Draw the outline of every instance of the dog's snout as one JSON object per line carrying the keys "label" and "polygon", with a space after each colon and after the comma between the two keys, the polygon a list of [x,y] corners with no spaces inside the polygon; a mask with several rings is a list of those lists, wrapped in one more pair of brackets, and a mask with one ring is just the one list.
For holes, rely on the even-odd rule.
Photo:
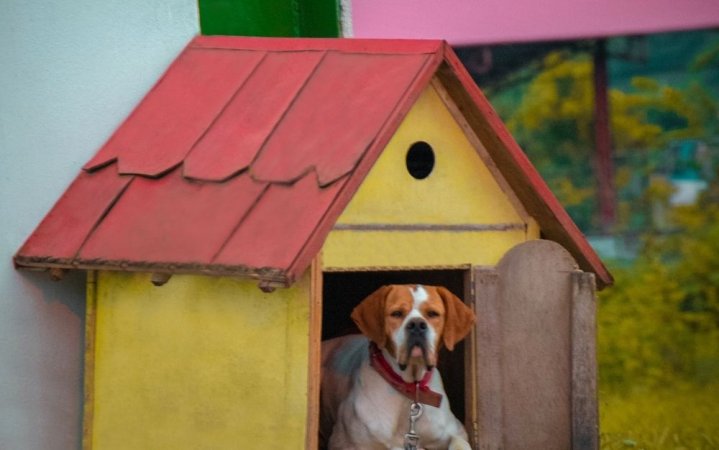
{"label": "dog's snout", "polygon": [[417,318],[409,321],[406,326],[406,330],[411,334],[420,334],[420,335],[425,333],[428,327],[426,322],[422,319]]}

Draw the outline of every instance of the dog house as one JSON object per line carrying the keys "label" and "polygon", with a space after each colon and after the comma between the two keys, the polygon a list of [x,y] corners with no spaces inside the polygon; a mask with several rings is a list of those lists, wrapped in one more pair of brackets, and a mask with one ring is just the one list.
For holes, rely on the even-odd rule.
{"label": "dog house", "polygon": [[441,369],[454,412],[463,419],[475,448],[596,448],[598,443],[594,347],[594,289],[612,283],[610,274],[524,155],[447,44],[443,41],[197,37],[190,43],[117,131],[88,163],[14,257],[16,267],[47,270],[56,278],[66,270],[87,270],[84,449],[317,448],[320,340],[352,331],[348,312],[367,294],[382,284],[401,282],[445,285],[474,308],[479,319],[471,338],[444,358]]}

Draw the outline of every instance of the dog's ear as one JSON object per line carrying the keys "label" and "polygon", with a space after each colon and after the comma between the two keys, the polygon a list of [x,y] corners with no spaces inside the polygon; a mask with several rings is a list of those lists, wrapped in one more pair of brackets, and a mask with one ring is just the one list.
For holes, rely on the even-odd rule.
{"label": "dog's ear", "polygon": [[444,287],[437,287],[437,290],[444,303],[446,312],[446,316],[443,333],[443,342],[447,349],[452,351],[456,343],[460,341],[470,332],[475,321],[475,315],[469,307],[456,296]]}
{"label": "dog's ear", "polygon": [[386,298],[392,287],[390,286],[382,286],[363,300],[359,305],[354,308],[351,317],[362,333],[381,348],[384,348],[386,341],[386,336],[384,328],[384,312]]}

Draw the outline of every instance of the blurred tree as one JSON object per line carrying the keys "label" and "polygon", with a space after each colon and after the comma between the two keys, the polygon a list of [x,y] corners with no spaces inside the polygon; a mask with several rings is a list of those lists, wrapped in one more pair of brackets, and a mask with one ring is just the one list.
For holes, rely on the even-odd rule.
{"label": "blurred tree", "polygon": [[[509,119],[507,125],[580,227],[585,230],[596,229],[595,183],[592,169],[593,143],[593,107],[592,66],[589,54],[562,52],[553,52],[544,58],[542,68],[528,84],[519,104],[512,108],[511,114],[502,114]],[[622,158],[633,152],[651,152],[662,148],[675,139],[706,136],[708,126],[715,126],[716,104],[698,83],[684,89],[673,88],[648,77],[633,77],[629,90],[610,89],[610,99],[612,136],[617,157]],[[628,183],[627,174],[619,169],[614,182]],[[649,166],[647,173],[655,168]]]}
{"label": "blurred tree", "polygon": [[617,285],[601,293],[599,319],[599,351],[600,377],[605,388],[622,390],[631,386],[656,387],[666,384],[710,383],[719,377],[719,176],[715,179],[696,205],[677,207],[671,210],[670,219],[676,231],[669,234],[652,233],[645,236],[642,252],[630,267],[613,269]]}

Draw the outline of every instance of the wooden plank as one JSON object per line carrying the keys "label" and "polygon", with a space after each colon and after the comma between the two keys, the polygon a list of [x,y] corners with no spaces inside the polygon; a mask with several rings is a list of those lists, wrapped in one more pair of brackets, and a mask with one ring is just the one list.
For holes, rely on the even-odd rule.
{"label": "wooden plank", "polygon": [[224,36],[197,36],[189,45],[194,48],[251,50],[276,51],[337,51],[359,53],[426,54],[440,52],[444,41],[440,40],[381,39],[357,39],[275,38]]}
{"label": "wooden plank", "polygon": [[503,425],[502,368],[502,324],[499,285],[499,276],[496,269],[487,267],[478,267],[473,269],[475,313],[478,319],[475,353],[475,363],[477,367],[476,380],[477,387],[476,412],[478,433],[475,437],[477,448],[484,450],[491,450],[503,448],[503,441],[504,429]]}
{"label": "wooden plank", "polygon": [[395,223],[337,223],[333,228],[334,230],[347,231],[361,231],[416,232],[476,232],[497,231],[520,230],[526,231],[527,225],[523,223],[511,223],[477,224],[468,223],[462,224],[444,224],[438,223],[434,224],[422,223],[401,224]]}
{"label": "wooden plank", "polygon": [[[478,399],[478,386],[477,382],[478,372],[478,365],[476,356],[477,348],[477,326],[475,324],[470,333],[464,341],[464,412],[465,418],[464,422],[465,428],[468,434],[470,446],[477,449],[479,440],[479,425],[477,405]],[[474,270],[463,270],[463,283],[464,291],[462,297],[467,305],[476,313],[476,302],[474,294],[475,290],[474,281]]]}
{"label": "wooden plank", "polygon": [[93,446],[93,430],[94,408],[95,398],[94,394],[95,384],[95,344],[96,328],[97,306],[97,275],[96,271],[91,270],[87,272],[86,294],[85,332],[84,355],[83,390],[83,423],[82,450],[92,450]]}
{"label": "wooden plank", "polygon": [[253,181],[248,175],[238,176],[225,183],[201,182],[192,182],[183,178],[179,169],[158,179],[138,178],[116,204],[81,249],[79,257],[84,260],[133,261],[141,262],[209,264],[266,188],[265,184]]}
{"label": "wooden plank", "polygon": [[577,272],[572,273],[572,326],[571,331],[572,353],[572,440],[574,449],[595,450],[599,448],[599,427],[597,391],[596,328],[596,313],[595,280],[593,273]]}
{"label": "wooden plank", "polygon": [[458,106],[504,176],[527,210],[539,223],[544,235],[566,247],[579,262],[583,270],[594,272],[597,276],[597,281],[600,288],[613,282],[611,275],[575,224],[553,194],[527,157],[518,145],[488,101],[450,47],[445,45],[445,65],[441,66],[437,74],[452,99]]}
{"label": "wooden plank", "polygon": [[289,268],[307,241],[346,180],[338,181],[325,188],[318,187],[315,175],[310,173],[292,185],[273,184],[233,234],[212,263],[228,265],[240,265],[259,268],[274,268],[282,270]]}
{"label": "wooden plank", "polygon": [[273,131],[290,105],[324,56],[324,52],[288,52],[284,53],[269,53],[262,61],[217,119],[213,125],[194,147],[184,162],[184,176],[205,180],[224,180],[244,169],[253,161],[263,144]]}
{"label": "wooden plank", "polygon": [[570,449],[572,444],[571,321],[571,274],[578,266],[566,250],[552,241],[535,240],[523,243],[510,250],[497,266],[500,282],[499,316],[501,320],[501,337],[503,444],[503,449]]}
{"label": "wooden plank", "polygon": [[190,48],[181,53],[162,78],[145,97],[139,105],[92,160],[84,167],[89,170],[105,164],[114,159],[118,159],[120,173],[158,176],[179,164],[263,58],[264,52],[248,51],[210,51]]}
{"label": "wooden plank", "polygon": [[380,55],[329,53],[324,59],[266,143],[250,170],[254,177],[260,180],[275,182],[292,182],[312,170],[316,171],[320,185],[327,185],[352,171],[380,131],[428,59],[426,55]]}
{"label": "wooden plank", "polygon": [[305,450],[314,450],[318,448],[320,407],[321,356],[322,319],[323,303],[323,278],[321,252],[313,259],[310,269],[309,342],[308,371],[308,390],[307,399],[308,403],[307,422],[307,430]]}
{"label": "wooden plank", "polygon": [[81,246],[98,223],[121,195],[133,177],[118,176],[116,166],[111,166],[93,173],[81,172],[30,236],[15,256],[15,264],[22,265],[35,261],[52,262],[70,264]]}

